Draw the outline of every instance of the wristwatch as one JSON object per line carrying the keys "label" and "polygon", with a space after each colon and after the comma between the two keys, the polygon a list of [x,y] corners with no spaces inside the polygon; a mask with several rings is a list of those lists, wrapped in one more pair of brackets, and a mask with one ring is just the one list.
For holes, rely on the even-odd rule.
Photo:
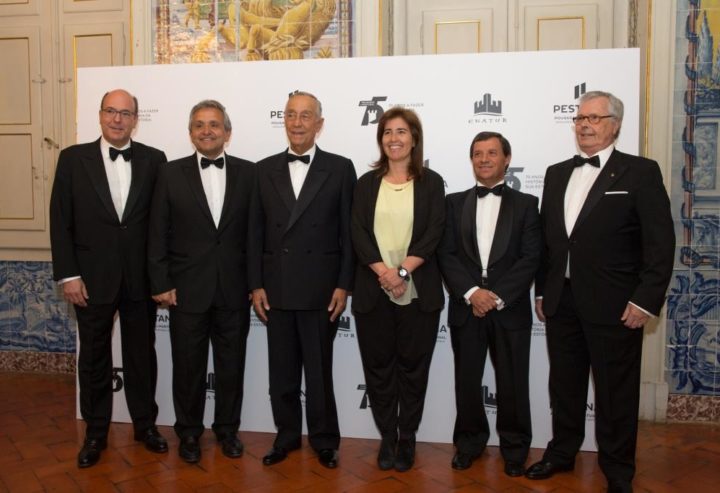
{"label": "wristwatch", "polygon": [[398,269],[398,273],[399,277],[403,279],[405,281],[409,281],[410,279],[410,274],[407,269],[402,266],[401,265]]}

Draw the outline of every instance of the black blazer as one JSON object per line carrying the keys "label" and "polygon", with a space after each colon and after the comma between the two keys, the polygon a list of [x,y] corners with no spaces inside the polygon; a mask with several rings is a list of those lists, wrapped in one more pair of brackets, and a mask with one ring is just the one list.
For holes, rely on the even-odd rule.
{"label": "black blazer", "polygon": [[326,309],[336,288],[352,290],[354,260],[350,238],[350,211],[356,175],[353,163],[347,158],[326,152],[318,147],[297,201],[292,187],[287,160],[287,151],[266,158],[258,163],[257,194],[252,207],[251,230],[252,241],[249,248],[250,289],[264,288],[271,307],[287,310],[315,310]]}
{"label": "black blazer", "polygon": [[152,204],[148,251],[148,262],[153,295],[177,289],[178,309],[192,313],[201,313],[211,306],[217,288],[219,285],[229,309],[238,309],[248,306],[247,260],[248,217],[255,179],[255,164],[226,154],[226,186],[223,206],[219,226],[215,225],[202,184],[196,154],[160,166]]}
{"label": "black blazer", "polygon": [[567,261],[570,254],[570,274],[572,291],[578,309],[588,321],[600,324],[617,324],[629,301],[656,315],[661,309],[672,272],[675,240],[670,204],[657,163],[644,158],[630,155],[614,150],[590,191],[569,237],[564,222],[564,194],[574,166],[571,159],[549,167],[546,173],[541,212],[541,216],[546,254],[536,282],[536,293],[543,296],[543,309],[546,316],[551,316],[555,313],[563,286]]}
{"label": "black blazer", "polygon": [[130,299],[137,301],[150,296],[146,265],[146,248],[149,211],[158,165],[166,161],[165,153],[135,141],[131,142],[133,156],[131,161],[132,179],[122,218],[118,218],[112,199],[98,139],[91,143],[73,145],[60,152],[50,202],[50,231],[54,279],[59,280],[80,275],[86,286],[91,304],[107,304],[114,300],[124,279]]}
{"label": "black blazer", "polygon": [[[487,267],[488,288],[500,297],[506,305],[502,310],[491,312],[491,316],[503,321],[503,326],[508,329],[530,329],[532,322],[532,305],[530,297],[530,288],[540,263],[541,236],[537,197],[517,191],[505,185],[502,194],[502,198]],[[472,307],[465,302],[464,295],[473,286],[481,287],[482,268],[477,241],[476,215],[477,197],[474,187],[465,191],[452,194],[447,197],[447,220],[444,237],[438,255],[441,269],[449,294],[449,308],[448,321],[451,326],[464,325],[472,314]]]}
{"label": "black blazer", "polygon": [[[436,251],[442,237],[445,221],[444,192],[444,181],[439,174],[429,169],[425,169],[423,177],[414,183],[413,228],[407,255],[424,258],[424,263],[411,274],[418,294],[419,309],[427,312],[441,309],[444,305],[444,297],[440,273],[437,263]],[[356,277],[352,305],[353,312],[367,313],[375,307],[379,296],[387,296],[378,283],[377,276],[368,265],[382,261],[374,231],[375,208],[382,178],[374,171],[369,171],[359,179],[355,191],[352,214],[352,239],[357,258]]]}

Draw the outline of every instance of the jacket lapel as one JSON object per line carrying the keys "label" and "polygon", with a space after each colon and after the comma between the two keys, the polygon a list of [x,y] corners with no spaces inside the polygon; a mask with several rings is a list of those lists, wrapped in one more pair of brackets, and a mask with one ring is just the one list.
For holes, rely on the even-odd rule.
{"label": "jacket lapel", "polygon": [[181,164],[183,171],[194,198],[197,202],[201,210],[213,227],[215,227],[215,225],[209,205],[204,190],[197,162],[197,157],[195,153],[183,160]]}
{"label": "jacket lapel", "polygon": [[512,190],[506,185],[503,190],[500,207],[494,233],[493,240],[488,261],[488,267],[492,266],[498,259],[502,258],[508,247],[512,227],[515,203]]}
{"label": "jacket lapel", "polygon": [[612,186],[627,169],[627,164],[619,158],[617,150],[613,152],[588,193],[588,195],[579,213],[573,229],[573,233],[590,214],[608,189]]}
{"label": "jacket lapel", "polygon": [[123,215],[122,222],[127,219],[136,203],[147,177],[147,172],[149,165],[149,155],[138,152],[138,148],[133,141],[130,146],[133,148],[131,163],[131,170],[132,174],[129,192],[123,211]]}
{"label": "jacket lapel", "polygon": [[480,260],[479,249],[477,242],[477,226],[476,224],[477,198],[473,188],[466,192],[461,215],[461,221],[460,225],[461,231],[462,245],[467,256],[473,260],[478,266],[482,268],[482,264]]}
{"label": "jacket lapel", "polygon": [[329,176],[329,172],[326,168],[325,162],[323,158],[323,152],[317,147],[316,152],[312,163],[311,164],[297,200],[294,205],[287,226],[286,231],[290,230],[296,221],[310,204],[321,188],[323,184]]}
{"label": "jacket lapel", "polygon": [[226,153],[226,185],[222,210],[218,226],[218,230],[221,231],[227,224],[230,219],[228,216],[230,213],[230,204],[232,204],[239,185],[239,166],[230,160],[230,158]]}
{"label": "jacket lapel", "polygon": [[277,160],[272,165],[274,169],[270,172],[270,177],[273,184],[282,201],[289,211],[292,211],[295,205],[296,200],[292,186],[289,170],[287,163],[287,152],[280,154]]}
{"label": "jacket lapel", "polygon": [[81,158],[85,169],[89,176],[91,182],[102,203],[112,217],[117,218],[119,222],[120,220],[112,200],[108,179],[104,167],[104,163],[100,148],[100,139],[88,147],[88,152]]}
{"label": "jacket lapel", "polygon": [[543,211],[543,215],[550,218],[556,218],[560,222],[559,227],[563,235],[568,236],[565,221],[565,195],[567,192],[567,187],[574,168],[573,160],[570,160],[561,165],[558,171],[558,175],[557,179],[559,182],[556,188],[557,190],[561,190],[564,192],[554,196],[549,199],[548,203],[551,204],[551,210]]}

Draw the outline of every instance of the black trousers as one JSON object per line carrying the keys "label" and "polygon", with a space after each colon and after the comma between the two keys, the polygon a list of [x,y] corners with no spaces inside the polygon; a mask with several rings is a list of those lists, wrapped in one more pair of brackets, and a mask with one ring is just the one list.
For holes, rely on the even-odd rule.
{"label": "black trousers", "polygon": [[[201,313],[186,313],[174,307],[170,307],[170,330],[173,365],[173,400],[176,417],[175,430],[179,438],[198,437],[205,431],[203,422],[206,396],[214,395],[215,406],[213,430],[219,438],[237,433],[239,428],[244,386],[244,374],[247,338],[249,330],[249,305],[238,310],[228,308],[219,293],[209,309]],[[214,389],[208,387],[207,361],[210,341],[213,349]]]}
{"label": "black trousers", "polygon": [[576,310],[570,285],[566,282],[556,314],[547,319],[546,333],[550,366],[549,388],[552,411],[553,438],[545,451],[544,458],[558,464],[572,463],[584,439],[586,404],[589,374],[592,367],[595,395],[595,427],[599,453],[598,461],[602,471],[609,480],[631,481],[635,471],[635,452],[636,448],[643,330],[626,328],[620,321],[613,325],[601,325],[588,322]]}
{"label": "black trousers", "polygon": [[128,408],[135,431],[139,433],[154,425],[158,412],[155,396],[157,376],[157,362],[155,348],[155,331],[156,305],[150,298],[141,301],[129,300],[123,286],[111,304],[89,304],[85,307],[75,306],[80,344],[78,360],[78,376],[80,392],[80,412],[87,425],[86,432],[87,438],[106,438],[112,415],[113,384],[112,331],[115,315],[119,314],[123,366],[121,374]]}
{"label": "black trousers", "polygon": [[471,315],[463,326],[451,326],[451,338],[454,357],[455,391],[457,412],[453,440],[459,452],[478,455],[485,449],[490,433],[488,421],[485,413],[483,379],[488,348],[495,371],[497,414],[496,426],[499,438],[501,454],[506,461],[524,463],[527,458],[532,436],[529,390],[529,359],[531,332],[530,327],[509,327],[504,325],[497,312],[491,312],[482,319]]}
{"label": "black trousers", "polygon": [[400,438],[409,438],[416,433],[422,418],[430,366],[437,336],[440,311],[426,312],[419,311],[417,299],[408,305],[400,306],[391,302],[387,296],[380,296],[375,308],[367,313],[355,314],[358,340],[370,404],[374,419],[381,435],[390,437],[399,434]]}
{"label": "black trousers", "polygon": [[334,341],[339,321],[330,322],[327,310],[312,310],[300,311],[272,308],[268,313],[267,335],[268,339],[270,396],[274,420],[277,430],[274,446],[289,449],[299,447],[301,442],[302,424],[301,385],[303,370],[305,375],[305,405],[309,444],[316,450],[339,448],[340,437],[332,374]]}

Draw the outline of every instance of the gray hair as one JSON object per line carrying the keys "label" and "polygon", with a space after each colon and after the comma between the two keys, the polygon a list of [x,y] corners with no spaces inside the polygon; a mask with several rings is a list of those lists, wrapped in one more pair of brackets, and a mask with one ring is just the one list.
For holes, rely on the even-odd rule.
{"label": "gray hair", "polygon": [[[624,114],[624,105],[622,101],[611,93],[602,91],[590,91],[582,95],[579,100],[579,103],[582,104],[590,100],[598,98],[606,98],[608,102],[608,110],[610,115],[612,115],[621,128]],[[617,139],[620,132],[620,127],[614,137]]]}
{"label": "gray hair", "polygon": [[294,97],[299,96],[306,96],[314,100],[317,105],[317,109],[318,117],[322,117],[322,105],[320,101],[314,94],[304,91],[296,90],[288,94],[288,100]]}
{"label": "gray hair", "polygon": [[216,100],[207,99],[199,102],[191,109],[188,126],[189,132],[192,128],[192,123],[194,115],[201,109],[215,109],[221,112],[223,116],[223,124],[226,132],[232,132],[232,125],[228,114],[224,106]]}

